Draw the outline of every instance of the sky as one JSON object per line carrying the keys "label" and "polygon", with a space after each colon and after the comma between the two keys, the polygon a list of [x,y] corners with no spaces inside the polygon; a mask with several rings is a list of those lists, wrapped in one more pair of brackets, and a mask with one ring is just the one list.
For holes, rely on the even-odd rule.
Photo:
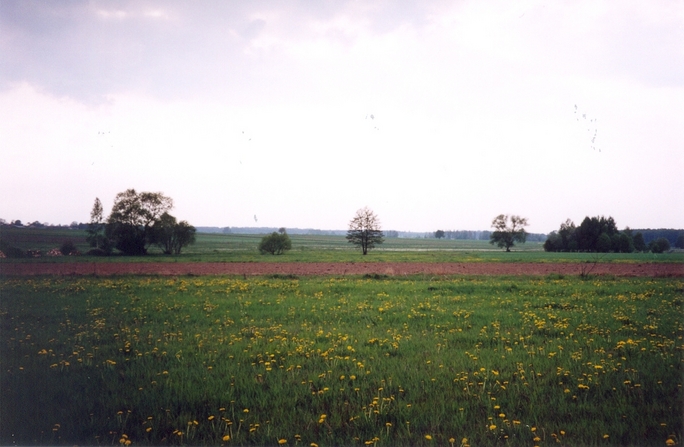
{"label": "sky", "polygon": [[612,216],[620,228],[683,228],[684,212],[680,202],[684,186],[684,1],[441,1],[216,1],[78,0],[60,1],[2,0],[0,6],[0,219],[59,224],[88,221],[96,196],[108,215],[117,193],[130,189],[163,193],[174,200],[173,215],[196,226],[256,226],[345,230],[356,211],[366,205],[377,214],[385,230],[428,232],[438,230],[487,230],[499,213],[528,217],[530,233],[548,233],[569,218],[579,224],[585,216]]}

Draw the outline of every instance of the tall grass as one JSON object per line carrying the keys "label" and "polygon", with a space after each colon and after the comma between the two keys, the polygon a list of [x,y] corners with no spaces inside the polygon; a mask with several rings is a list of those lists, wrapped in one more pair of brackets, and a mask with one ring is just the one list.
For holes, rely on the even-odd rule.
{"label": "tall grass", "polygon": [[613,279],[472,277],[436,278],[299,278],[278,276],[267,278],[200,277],[60,278],[0,280],[2,339],[0,346],[0,444],[65,444],[362,445],[659,445],[682,442],[683,281],[668,279]]}

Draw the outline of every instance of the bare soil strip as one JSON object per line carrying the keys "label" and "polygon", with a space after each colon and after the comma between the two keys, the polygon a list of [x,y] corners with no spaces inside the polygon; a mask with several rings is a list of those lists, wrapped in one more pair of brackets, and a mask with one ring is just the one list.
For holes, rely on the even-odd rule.
{"label": "bare soil strip", "polygon": [[101,276],[124,275],[238,275],[242,276],[269,275],[323,276],[360,275],[386,275],[390,276],[423,274],[432,275],[520,275],[543,276],[551,274],[570,275],[578,275],[583,272],[593,275],[662,277],[684,277],[684,264],[657,263],[651,264],[622,264],[607,263],[601,264],[553,263],[375,263],[134,263],[35,263],[0,264],[0,275],[11,276],[55,275],[59,276],[74,275],[96,275]]}

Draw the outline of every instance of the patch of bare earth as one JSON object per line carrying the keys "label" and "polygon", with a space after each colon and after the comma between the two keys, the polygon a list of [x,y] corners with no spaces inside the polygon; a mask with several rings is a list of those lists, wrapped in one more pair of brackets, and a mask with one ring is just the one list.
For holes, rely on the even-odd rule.
{"label": "patch of bare earth", "polygon": [[9,276],[56,275],[189,275],[235,275],[248,276],[277,274],[282,275],[311,276],[328,275],[332,276],[353,275],[387,275],[391,276],[424,274],[431,275],[520,275],[543,276],[551,274],[570,275],[578,275],[583,272],[593,275],[635,276],[658,277],[684,277],[684,264],[657,263],[651,264],[616,264],[608,263],[595,265],[571,263],[393,263],[54,263],[19,263],[15,264],[3,263],[0,267],[0,274]]}

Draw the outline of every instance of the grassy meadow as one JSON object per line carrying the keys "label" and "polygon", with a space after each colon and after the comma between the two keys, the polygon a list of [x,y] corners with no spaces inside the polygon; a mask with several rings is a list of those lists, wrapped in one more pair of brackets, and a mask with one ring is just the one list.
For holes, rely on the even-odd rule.
{"label": "grassy meadow", "polygon": [[684,280],[671,278],[483,277],[276,277],[235,278],[231,277],[0,278],[0,384],[0,444],[175,445],[343,445],[364,446],[422,445],[427,446],[678,445],[682,443]]}
{"label": "grassy meadow", "polygon": [[[474,262],[636,262],[641,263],[664,262],[684,263],[684,251],[660,254],[646,253],[609,253],[600,255],[587,253],[548,253],[543,251],[543,244],[539,242],[529,242],[517,245],[509,254],[483,240],[453,240],[394,238],[387,238],[383,244],[372,250],[365,256],[342,236],[308,235],[291,235],[293,249],[280,256],[262,255],[256,249],[263,235],[198,233],[196,243],[185,248],[180,255],[163,255],[157,247],[150,247],[148,256],[132,257],[115,255],[106,257],[82,256],[48,257],[13,259],[0,259],[0,264],[10,262],[234,262]],[[90,249],[85,239],[85,231],[62,228],[47,228],[43,229],[0,227],[0,239],[22,250],[39,250],[45,253],[60,246],[64,240],[71,240],[83,254]]]}

